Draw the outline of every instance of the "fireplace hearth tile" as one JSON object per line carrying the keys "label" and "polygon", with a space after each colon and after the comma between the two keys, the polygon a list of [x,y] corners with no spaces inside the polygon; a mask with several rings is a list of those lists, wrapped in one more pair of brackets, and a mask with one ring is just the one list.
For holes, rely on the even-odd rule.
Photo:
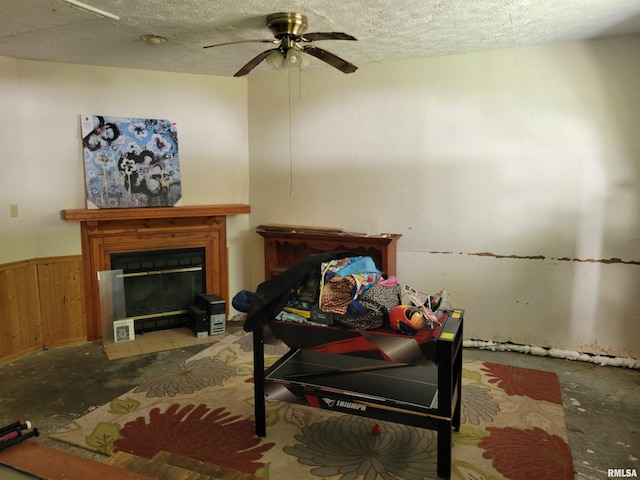
{"label": "fireplace hearth tile", "polygon": [[103,342],[103,347],[107,357],[111,360],[175,349],[201,344],[204,345],[212,343],[220,339],[220,336],[209,336],[205,338],[198,338],[189,328],[174,328],[176,329],[163,330],[146,333],[142,335],[136,335],[134,340],[126,342]]}

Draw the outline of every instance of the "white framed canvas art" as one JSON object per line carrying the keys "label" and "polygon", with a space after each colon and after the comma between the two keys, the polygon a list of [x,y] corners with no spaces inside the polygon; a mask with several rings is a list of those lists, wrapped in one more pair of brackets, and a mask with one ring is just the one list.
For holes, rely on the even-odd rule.
{"label": "white framed canvas art", "polygon": [[165,119],[153,119],[117,117],[81,114],[82,137],[87,204],[89,208],[129,208],[174,206],[182,198],[177,129],[175,123]]}

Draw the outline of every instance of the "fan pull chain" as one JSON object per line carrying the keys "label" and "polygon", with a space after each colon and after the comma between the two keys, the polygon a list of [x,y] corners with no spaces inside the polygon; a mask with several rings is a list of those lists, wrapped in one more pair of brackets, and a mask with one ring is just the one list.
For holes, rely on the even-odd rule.
{"label": "fan pull chain", "polygon": [[292,128],[291,111],[292,113],[291,104],[291,69],[288,69],[288,105],[289,113],[288,117],[289,135],[289,164],[290,186],[290,196],[294,197],[293,176],[293,172],[292,149]]}
{"label": "fan pull chain", "polygon": [[[289,164],[290,186],[290,196],[294,196],[293,164],[292,145],[293,145],[292,138],[292,96],[291,92],[292,74],[291,75],[292,68],[287,68],[288,82],[288,105],[289,113],[288,117],[289,133]],[[298,101],[302,102],[302,69],[297,67],[298,75]]]}

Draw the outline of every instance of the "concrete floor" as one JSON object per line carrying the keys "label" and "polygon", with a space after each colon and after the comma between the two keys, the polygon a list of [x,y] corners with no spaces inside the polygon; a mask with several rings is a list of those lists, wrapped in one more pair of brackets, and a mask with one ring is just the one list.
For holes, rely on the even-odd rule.
{"label": "concrete floor", "polygon": [[[153,377],[170,366],[181,363],[206,347],[201,345],[117,360],[108,360],[99,342],[76,346],[63,347],[36,353],[0,367],[0,427],[13,422],[18,418],[31,421],[41,432],[40,436],[26,441],[35,441],[83,456],[103,460],[102,456],[51,439],[47,436],[97,407],[134,388],[143,381]],[[464,355],[466,359],[482,360],[556,372],[561,382],[568,434],[577,479],[601,480],[609,478],[607,469],[635,468],[640,476],[640,371],[510,352],[496,352],[474,349],[465,349]],[[227,330],[242,326],[229,324]]]}

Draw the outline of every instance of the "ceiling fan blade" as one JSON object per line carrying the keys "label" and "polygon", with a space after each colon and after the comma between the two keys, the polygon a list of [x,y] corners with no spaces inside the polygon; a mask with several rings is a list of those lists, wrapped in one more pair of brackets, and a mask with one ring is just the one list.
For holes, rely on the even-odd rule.
{"label": "ceiling fan blade", "polygon": [[350,63],[341,58],[336,55],[325,50],[314,46],[306,46],[302,48],[304,52],[317,58],[325,62],[344,73],[352,73],[357,70],[357,66]]}
{"label": "ceiling fan blade", "polygon": [[280,50],[276,49],[270,49],[263,52],[259,54],[251,60],[238,71],[234,75],[234,77],[239,77],[243,76],[247,74],[252,70],[268,56],[273,52]]}
{"label": "ceiling fan blade", "polygon": [[309,33],[302,35],[301,41],[311,42],[321,40],[347,40],[356,41],[356,38],[348,34],[340,32],[318,32],[314,33]]}
{"label": "ceiling fan blade", "polygon": [[274,39],[266,39],[262,40],[243,40],[233,41],[215,44],[209,45],[203,47],[204,49],[228,45],[244,43],[270,43],[275,44],[279,42],[278,40]]}

